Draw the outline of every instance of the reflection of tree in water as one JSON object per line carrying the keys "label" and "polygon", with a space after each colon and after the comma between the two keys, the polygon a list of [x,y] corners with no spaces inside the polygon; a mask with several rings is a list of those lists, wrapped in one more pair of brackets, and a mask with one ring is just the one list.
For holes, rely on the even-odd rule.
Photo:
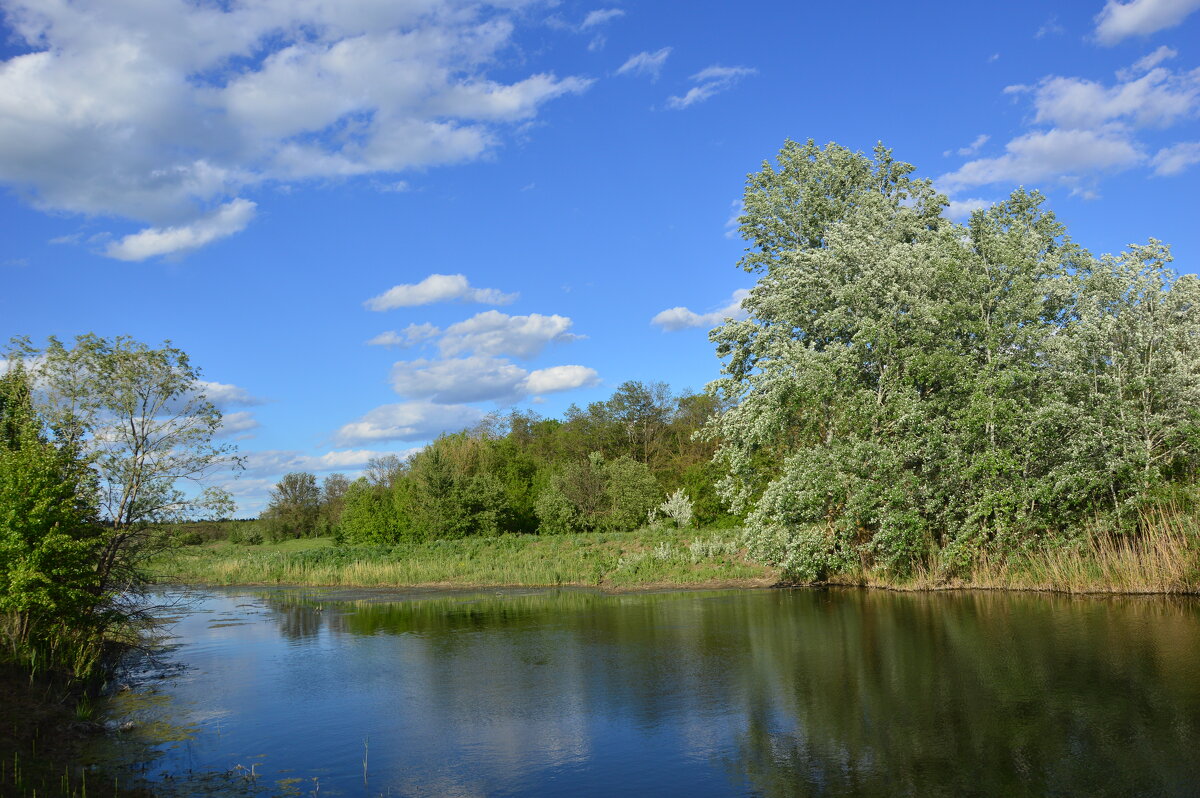
{"label": "reflection of tree in water", "polygon": [[781,645],[764,648],[756,694],[747,705],[746,725],[727,761],[730,772],[748,780],[754,792],[765,796],[982,795],[1188,795],[1194,789],[1197,765],[1193,755],[1200,740],[1200,688],[1180,654],[1200,651],[1200,631],[1195,604],[1173,605],[1163,602],[1075,600],[971,594],[963,596],[895,596],[845,592],[822,607],[820,623],[798,624],[796,615],[788,615]]}
{"label": "reflection of tree in water", "polygon": [[390,603],[325,603],[320,613],[310,601],[278,596],[269,600],[282,634],[292,639],[315,634],[323,621],[334,634],[386,643],[389,636],[405,641],[403,667],[388,678],[408,680],[428,713],[458,730],[507,742],[513,763],[549,742],[582,757],[597,744],[590,723],[599,718],[648,735],[669,731],[755,794],[774,795],[1185,794],[1192,783],[1200,735],[1200,681],[1192,678],[1200,640],[1200,616],[1195,602],[1071,599],[990,594],[931,595],[846,591],[768,591],[749,593],[674,593],[609,596],[581,590],[517,596],[459,596]]}
{"label": "reflection of tree in water", "polygon": [[323,623],[323,617],[320,605],[310,600],[293,597],[280,598],[276,593],[263,596],[272,619],[276,624],[282,637],[291,641],[299,641],[317,636]]}

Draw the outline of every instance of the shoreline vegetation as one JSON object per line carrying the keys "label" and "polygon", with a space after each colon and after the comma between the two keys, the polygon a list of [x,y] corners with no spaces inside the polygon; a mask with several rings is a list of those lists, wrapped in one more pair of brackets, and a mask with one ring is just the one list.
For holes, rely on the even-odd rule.
{"label": "shoreline vegetation", "polygon": [[220,541],[176,548],[159,556],[152,564],[158,584],[389,588],[591,587],[610,592],[647,590],[835,586],[911,591],[992,590],[1050,592],[1074,594],[1200,594],[1200,519],[1193,513],[1163,510],[1155,514],[1140,536],[1081,537],[1075,544],[1043,547],[1001,557],[982,555],[966,578],[948,576],[929,566],[917,567],[903,580],[878,570],[851,570],[819,583],[787,580],[779,569],[750,559],[741,541],[744,533],[735,529],[642,529],[631,532],[587,533],[565,536],[509,535],[384,546],[336,545],[331,538],[297,539],[251,546]]}

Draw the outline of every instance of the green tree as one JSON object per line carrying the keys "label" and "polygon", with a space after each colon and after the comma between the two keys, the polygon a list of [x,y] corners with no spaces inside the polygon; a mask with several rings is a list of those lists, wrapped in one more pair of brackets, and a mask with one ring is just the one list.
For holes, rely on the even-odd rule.
{"label": "green tree", "polygon": [[231,515],[234,506],[228,492],[205,483],[219,470],[239,467],[233,446],[214,442],[221,425],[221,413],[205,397],[199,371],[184,352],[165,343],[158,350],[124,336],[108,339],[90,334],[78,336],[71,348],[52,336],[42,351],[23,339],[12,354],[26,363],[37,389],[35,401],[63,443],[79,452],[95,476],[100,519],[108,528],[94,566],[100,593],[113,598],[112,612],[131,618],[139,612],[146,578],[145,563],[164,543],[155,530],[161,524],[203,516],[219,518]]}
{"label": "green tree", "polygon": [[267,527],[269,535],[274,541],[290,537],[308,537],[316,534],[321,506],[321,491],[317,484],[315,476],[306,472],[293,472],[285,475],[271,491],[269,504],[261,516]]}
{"label": "green tree", "polygon": [[101,669],[106,631],[119,618],[114,612],[114,596],[104,588],[96,568],[110,533],[96,523],[95,481],[78,447],[79,433],[71,429],[52,429],[32,401],[31,378],[18,358],[0,378],[0,620],[9,658],[88,679]]}
{"label": "green tree", "polygon": [[865,566],[903,575],[922,562],[960,573],[986,550],[1002,555],[1050,538],[1074,535],[1086,520],[1141,504],[1165,480],[1193,477],[1197,451],[1197,282],[1166,270],[1167,252],[1156,244],[1097,260],[1072,243],[1040,195],[1021,190],[960,226],[936,215],[945,200],[880,146],[873,160],[832,145],[823,150],[787,142],[778,163],[749,178],[741,229],[751,245],[741,265],[761,277],[744,304],[750,318],[724,324],[710,334],[726,364],[710,390],[725,406],[704,431],[726,476],[717,488],[734,512],[745,512],[751,552],[808,581]]}
{"label": "green tree", "polygon": [[390,544],[410,538],[410,527],[404,504],[406,497],[405,483],[399,482],[391,488],[371,483],[367,477],[361,477],[349,485],[344,496],[340,527],[345,540],[350,543],[371,544]]}
{"label": "green tree", "polygon": [[320,494],[320,504],[318,524],[319,534],[326,536],[336,536],[341,528],[341,519],[344,506],[345,495],[351,483],[345,475],[340,473],[329,474],[322,482]]}

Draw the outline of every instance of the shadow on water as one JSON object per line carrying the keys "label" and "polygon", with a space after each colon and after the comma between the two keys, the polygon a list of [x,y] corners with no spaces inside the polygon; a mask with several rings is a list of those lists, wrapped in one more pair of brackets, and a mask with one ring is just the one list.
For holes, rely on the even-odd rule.
{"label": "shadow on water", "polygon": [[1074,598],[1002,593],[904,594],[850,590],[719,591],[609,595],[583,590],[396,593],[275,589],[215,591],[175,627],[187,673],[162,687],[195,733],[155,761],[155,774],[254,767],[265,785],[319,785],[321,795],[611,794],[615,790],[654,794],[794,796],[953,795],[1190,795],[1200,781],[1200,603],[1160,598]]}

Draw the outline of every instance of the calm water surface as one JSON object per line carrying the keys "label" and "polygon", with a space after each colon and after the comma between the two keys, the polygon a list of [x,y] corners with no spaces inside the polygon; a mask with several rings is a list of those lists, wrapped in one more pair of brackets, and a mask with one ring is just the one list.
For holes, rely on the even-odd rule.
{"label": "calm water surface", "polygon": [[911,595],[853,591],[729,591],[610,595],[581,591],[438,594],[232,589],[167,594],[184,601],[171,628],[177,645],[166,658],[181,667],[151,680],[150,699],[119,703],[114,712],[132,714],[143,736],[184,725],[192,738],[166,746],[148,767],[151,775],[252,768],[263,792],[326,796],[627,795],[727,796],[1200,795],[1200,604],[1193,600],[1064,598],[997,594]]}

